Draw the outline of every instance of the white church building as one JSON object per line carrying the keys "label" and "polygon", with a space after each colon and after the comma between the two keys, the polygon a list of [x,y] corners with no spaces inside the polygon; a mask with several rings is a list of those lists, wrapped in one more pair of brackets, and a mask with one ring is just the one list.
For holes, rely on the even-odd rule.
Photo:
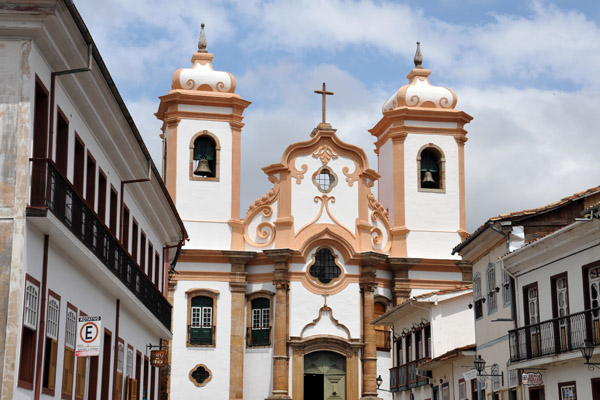
{"label": "white church building", "polygon": [[174,309],[170,358],[170,398],[175,399],[362,399],[391,398],[391,394],[377,389],[376,376],[386,377],[381,388],[389,389],[389,371],[393,364],[391,331],[370,324],[376,317],[413,296],[440,289],[451,289],[471,282],[470,267],[451,254],[452,248],[466,238],[464,148],[467,133],[464,127],[473,117],[455,108],[458,99],[450,89],[434,86],[429,81],[430,70],[422,68],[419,47],[407,83],[384,102],[380,121],[370,130],[378,159],[378,170],[369,165],[364,149],[342,141],[323,113],[323,121],[301,141],[288,145],[279,162],[262,168],[273,189],[250,205],[244,215],[240,213],[240,168],[243,113],[251,103],[235,93],[236,80],[230,73],[214,71],[203,30],[191,66],[174,72],[171,90],[162,97],[157,116],[163,122],[164,180],[189,235],[168,290]]}

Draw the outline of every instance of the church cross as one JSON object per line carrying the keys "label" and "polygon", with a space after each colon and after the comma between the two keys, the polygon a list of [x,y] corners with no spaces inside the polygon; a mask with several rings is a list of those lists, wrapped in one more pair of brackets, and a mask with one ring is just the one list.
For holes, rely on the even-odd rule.
{"label": "church cross", "polygon": [[321,94],[322,96],[322,123],[326,123],[326,95],[334,95],[334,93],[332,92],[326,91],[326,84],[324,81],[321,91],[317,90],[314,91],[314,93]]}

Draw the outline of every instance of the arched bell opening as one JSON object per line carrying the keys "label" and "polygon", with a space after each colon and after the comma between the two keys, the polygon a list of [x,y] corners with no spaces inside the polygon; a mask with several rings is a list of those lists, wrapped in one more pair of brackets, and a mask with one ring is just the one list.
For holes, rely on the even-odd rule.
{"label": "arched bell opening", "polygon": [[439,147],[431,143],[430,143],[420,148],[417,159],[417,171],[418,187],[419,191],[432,191],[436,192],[445,191],[445,159],[443,153]]}
{"label": "arched bell opening", "polygon": [[218,181],[219,175],[220,146],[217,138],[211,132],[204,130],[195,135],[190,142],[190,180],[201,180]]}

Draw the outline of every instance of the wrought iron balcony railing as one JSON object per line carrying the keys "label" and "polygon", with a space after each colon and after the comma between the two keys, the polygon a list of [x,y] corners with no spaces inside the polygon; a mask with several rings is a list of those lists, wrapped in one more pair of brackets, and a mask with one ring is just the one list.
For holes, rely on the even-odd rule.
{"label": "wrought iron balcony railing", "polygon": [[253,347],[265,347],[271,345],[271,327],[267,327],[259,329],[254,328],[250,327],[247,327],[246,338],[248,346]]}
{"label": "wrought iron balcony railing", "polygon": [[418,373],[418,367],[431,359],[430,357],[425,357],[390,369],[390,391],[401,391],[420,386],[422,386],[428,383],[428,377],[425,376]]}
{"label": "wrought iron balcony railing", "polygon": [[52,212],[78,240],[86,246],[108,270],[122,282],[166,328],[170,330],[171,324],[171,306],[158,289],[150,280],[136,262],[101,220],[57,169],[51,160],[43,159],[32,159],[32,168],[30,206],[38,208],[46,208]]}
{"label": "wrought iron balcony railing", "polygon": [[580,349],[584,346],[586,340],[597,346],[600,345],[600,307],[577,313],[532,324],[509,331],[510,361],[515,362],[541,357],[555,355]]}

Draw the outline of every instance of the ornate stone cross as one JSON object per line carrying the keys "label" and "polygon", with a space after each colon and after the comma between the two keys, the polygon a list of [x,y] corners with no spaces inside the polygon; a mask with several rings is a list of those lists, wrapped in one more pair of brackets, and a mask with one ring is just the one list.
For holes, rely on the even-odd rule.
{"label": "ornate stone cross", "polygon": [[326,91],[326,84],[324,81],[322,88],[322,90],[315,90],[314,93],[321,94],[322,96],[322,123],[326,123],[326,95],[334,95],[334,92],[332,92]]}

